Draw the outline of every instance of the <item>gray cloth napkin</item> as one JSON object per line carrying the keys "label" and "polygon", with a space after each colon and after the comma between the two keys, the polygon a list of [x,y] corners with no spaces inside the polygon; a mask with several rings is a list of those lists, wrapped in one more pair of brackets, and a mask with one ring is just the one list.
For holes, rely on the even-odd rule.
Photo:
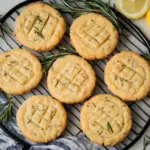
{"label": "gray cloth napkin", "polygon": [[[100,150],[100,149],[96,144],[92,144],[83,134],[77,137],[71,136],[65,138],[61,138],[57,140],[41,145],[43,144],[37,144],[31,147],[29,150]],[[20,144],[14,140],[1,129],[0,130],[0,150],[21,150],[23,149],[23,145]]]}

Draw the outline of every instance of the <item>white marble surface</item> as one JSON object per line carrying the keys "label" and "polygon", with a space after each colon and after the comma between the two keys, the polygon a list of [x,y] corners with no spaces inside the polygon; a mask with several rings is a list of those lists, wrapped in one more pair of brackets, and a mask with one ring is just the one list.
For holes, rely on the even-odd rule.
{"label": "white marble surface", "polygon": [[[0,15],[4,15],[7,11],[17,4],[25,0],[0,0],[1,4],[0,5]],[[145,22],[145,18],[144,17],[141,19],[133,22],[138,26],[142,29],[142,30],[147,36],[150,40],[150,27],[149,29]],[[132,150],[142,150],[143,148],[143,141],[144,135],[149,135],[150,137],[150,126],[148,129],[138,142],[131,148],[129,149]],[[147,150],[150,150],[150,147],[148,147]]]}

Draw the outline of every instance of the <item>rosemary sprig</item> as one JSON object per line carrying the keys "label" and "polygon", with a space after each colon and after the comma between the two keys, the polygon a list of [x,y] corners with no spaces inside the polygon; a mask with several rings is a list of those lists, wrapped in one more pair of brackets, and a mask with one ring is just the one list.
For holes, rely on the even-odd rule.
{"label": "rosemary sprig", "polygon": [[149,60],[150,62],[150,53],[149,52],[145,52],[145,53],[140,56],[142,56],[147,60]]}
{"label": "rosemary sprig", "polygon": [[[120,34],[122,31],[122,26],[119,21],[117,16],[116,15],[115,9],[112,9],[110,6],[110,0],[106,3],[101,0],[86,0],[74,1],[74,2],[77,6],[77,7],[73,6],[72,5],[73,1],[67,0],[62,0],[62,4],[50,1],[49,4],[53,7],[64,13],[68,13],[74,17],[76,17],[82,14],[84,14],[90,12],[94,12],[99,13],[107,17],[115,26],[118,30]],[[82,7],[78,7],[80,6],[76,4],[78,3],[81,4],[81,2],[83,6]]]}
{"label": "rosemary sprig", "polygon": [[144,138],[143,143],[143,150],[146,150],[147,146],[150,145],[150,137],[146,135]]}
{"label": "rosemary sprig", "polygon": [[113,130],[109,122],[107,122],[107,130],[112,133],[113,133]]}
{"label": "rosemary sprig", "polygon": [[46,75],[49,69],[52,65],[55,60],[63,56],[71,54],[76,54],[76,52],[72,49],[68,47],[68,48],[63,46],[59,46],[57,49],[59,50],[59,53],[53,53],[55,54],[49,53],[48,55],[40,56],[39,58],[43,68],[43,71]]}
{"label": "rosemary sprig", "polygon": [[11,118],[12,104],[12,97],[7,99],[9,100],[8,101],[2,104],[0,104],[0,108],[2,111],[0,115],[0,121],[4,121],[10,119]]}

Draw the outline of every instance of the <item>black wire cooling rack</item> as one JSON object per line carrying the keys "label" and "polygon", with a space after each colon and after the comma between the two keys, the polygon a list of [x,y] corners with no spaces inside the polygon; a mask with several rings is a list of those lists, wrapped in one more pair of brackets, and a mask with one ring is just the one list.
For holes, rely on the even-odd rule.
{"label": "black wire cooling rack", "polygon": [[[144,35],[139,28],[126,18],[118,12],[116,13],[123,27],[123,33],[119,38],[119,42],[117,47],[115,51],[107,58],[103,60],[90,61],[91,64],[96,73],[97,81],[96,87],[93,94],[104,93],[110,93],[107,88],[105,84],[103,79],[104,75],[104,69],[105,65],[109,59],[116,53],[120,52],[122,50],[132,50],[142,54],[147,51],[150,51],[150,42]],[[110,147],[101,146],[100,149],[103,150],[128,150],[132,145],[136,143],[143,134],[148,127],[150,123],[150,95],[140,101],[127,103],[131,109],[133,124],[132,129],[126,139],[117,145]],[[14,96],[13,103],[13,120],[6,123],[0,123],[0,127],[14,139],[23,145],[25,149],[29,149],[32,143],[23,138],[16,125],[15,116],[16,111],[26,98],[27,99],[29,96],[38,94],[49,95],[46,84],[45,77],[41,82],[38,87],[34,89],[29,93],[17,96]],[[83,103],[71,105],[64,105],[68,113],[68,124],[64,133],[62,137],[69,135],[76,136],[82,133],[81,132],[79,125],[80,120],[79,119],[80,108]],[[23,8],[23,7],[32,2],[39,1],[41,0],[29,0],[19,4],[13,8],[5,15],[1,19],[1,23],[7,23],[11,31],[13,32],[14,22],[15,24],[15,18],[19,15]],[[24,46],[17,43],[13,35],[11,35],[6,32],[4,32],[6,38],[2,38],[0,46],[0,52],[4,52],[6,50],[16,48],[24,48]],[[69,37],[68,31],[67,29],[65,36],[60,44],[67,44]],[[68,29],[73,19],[68,19],[68,15],[65,15],[68,27]],[[47,53],[32,52],[38,56],[45,54]],[[50,53],[57,51],[57,47],[56,46],[56,50]]]}

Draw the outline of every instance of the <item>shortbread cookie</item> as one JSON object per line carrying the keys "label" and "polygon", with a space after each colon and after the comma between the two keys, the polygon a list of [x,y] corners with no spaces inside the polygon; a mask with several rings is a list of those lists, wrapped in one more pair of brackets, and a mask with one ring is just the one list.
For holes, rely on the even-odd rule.
{"label": "shortbread cookie", "polygon": [[90,96],[95,86],[96,79],[95,74],[92,68],[89,63],[82,58],[74,55],[67,55],[56,60],[50,69],[48,74],[47,85],[48,83],[48,88],[50,92],[51,95],[60,101],[66,103],[77,103],[82,101],[86,99],[86,98]]}
{"label": "shortbread cookie", "polygon": [[74,47],[79,54],[86,59],[92,60],[96,59],[100,59],[104,58],[112,52],[116,46],[118,41],[118,33],[116,29],[112,23],[104,17],[102,15],[94,13],[88,13],[90,14],[86,14],[82,15],[76,19],[75,20],[71,26],[70,31],[71,42]]}
{"label": "shortbread cookie", "polygon": [[21,94],[29,91],[38,85],[42,77],[42,67],[39,61],[31,52],[21,49],[13,49],[15,50],[7,51],[5,52],[0,54],[0,88],[5,92],[9,94]]}
{"label": "shortbread cookie", "polygon": [[80,124],[81,128],[83,131],[91,141],[100,145],[106,145],[104,146],[110,145],[114,145],[118,143],[124,139],[130,131],[132,124],[131,116],[129,107],[122,101],[118,98],[114,96],[106,94],[100,94],[93,97],[88,101],[86,101],[83,105],[81,109],[80,116]]}
{"label": "shortbread cookie", "polygon": [[24,45],[33,50],[44,51],[50,50],[52,49],[59,43],[63,36],[66,28],[66,24],[63,17],[60,14],[57,10],[46,4],[42,3],[33,3],[29,5],[28,5],[17,18],[16,20],[15,27],[15,32],[17,41]]}
{"label": "shortbread cookie", "polygon": [[38,96],[33,96],[27,99],[22,105],[17,112],[16,118],[18,127],[19,127],[23,135],[28,139],[34,142],[48,142],[55,139],[57,137],[62,133],[66,126],[67,119],[67,115],[65,110],[62,104],[58,101],[49,96],[37,95]]}
{"label": "shortbread cookie", "polygon": [[139,100],[146,96],[149,93],[150,89],[150,67],[146,60],[139,55],[133,52],[127,52],[123,51],[123,52],[117,54],[109,60],[105,67],[104,80],[108,87],[114,94],[118,96],[122,99],[126,101],[134,101]]}

